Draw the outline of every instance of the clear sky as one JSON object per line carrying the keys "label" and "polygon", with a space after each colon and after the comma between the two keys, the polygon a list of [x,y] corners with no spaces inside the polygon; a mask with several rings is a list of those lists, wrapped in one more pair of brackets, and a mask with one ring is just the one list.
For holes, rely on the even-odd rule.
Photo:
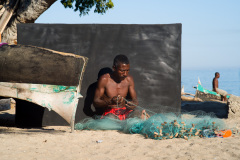
{"label": "clear sky", "polygon": [[189,0],[113,0],[115,7],[109,10],[106,14],[102,15],[92,12],[85,16],[79,18],[79,13],[72,10],[74,9],[65,9],[59,0],[56,2],[36,20],[36,23],[45,23],[84,24],[163,24],[182,23],[182,69],[205,69],[212,68],[210,69],[229,68],[240,68],[240,0],[197,0],[195,1]]}

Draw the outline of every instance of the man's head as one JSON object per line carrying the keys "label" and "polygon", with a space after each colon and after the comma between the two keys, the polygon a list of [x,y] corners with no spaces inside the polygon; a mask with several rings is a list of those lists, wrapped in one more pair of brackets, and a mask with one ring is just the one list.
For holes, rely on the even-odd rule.
{"label": "man's head", "polygon": [[113,67],[115,67],[115,68],[119,66],[119,64],[129,64],[129,60],[128,60],[127,56],[120,54],[121,55],[117,55],[114,59],[113,63]]}
{"label": "man's head", "polygon": [[216,78],[219,78],[220,76],[219,72],[216,72],[215,75]]}
{"label": "man's head", "polygon": [[128,58],[124,55],[118,55],[114,58],[113,65],[113,70],[118,79],[121,80],[125,79],[128,75],[129,69],[130,71],[130,66]]}

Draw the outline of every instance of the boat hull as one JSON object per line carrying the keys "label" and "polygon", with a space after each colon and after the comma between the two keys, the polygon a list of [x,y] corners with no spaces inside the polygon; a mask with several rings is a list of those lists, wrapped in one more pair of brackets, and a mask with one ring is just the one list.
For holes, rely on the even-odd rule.
{"label": "boat hull", "polygon": [[57,113],[69,123],[73,129],[75,119],[75,115],[79,98],[83,98],[80,93],[83,76],[87,63],[87,58],[85,57],[69,53],[65,53],[32,46],[16,45],[18,46],[2,46],[0,49],[0,64],[2,65],[0,69],[0,96],[5,97],[11,97],[31,102],[54,111]]}

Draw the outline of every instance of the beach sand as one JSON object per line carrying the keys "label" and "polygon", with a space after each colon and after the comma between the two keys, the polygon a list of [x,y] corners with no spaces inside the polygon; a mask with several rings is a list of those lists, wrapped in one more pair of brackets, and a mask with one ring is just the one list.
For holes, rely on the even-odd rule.
{"label": "beach sand", "polygon": [[[240,160],[240,136],[236,135],[228,138],[200,138],[194,137],[188,140],[178,138],[165,140],[159,140],[147,139],[143,136],[138,134],[126,134],[116,131],[74,131],[72,134],[69,126],[51,126],[40,128],[24,129],[13,127],[2,126],[0,129],[0,160],[28,159],[33,160],[35,159],[40,160],[62,160],[60,159],[69,160],[93,160],[97,159],[102,160],[157,160],[164,159],[169,160],[173,159],[188,160],[208,159],[216,160],[223,159]],[[234,119],[224,119],[228,126],[240,128],[240,118],[236,118]]]}

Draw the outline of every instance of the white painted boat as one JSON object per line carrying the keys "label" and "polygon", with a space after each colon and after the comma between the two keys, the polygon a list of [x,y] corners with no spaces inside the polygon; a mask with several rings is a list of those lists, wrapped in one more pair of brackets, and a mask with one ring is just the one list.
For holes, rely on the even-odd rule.
{"label": "white painted boat", "polygon": [[80,93],[83,76],[87,63],[88,58],[70,53],[59,52],[43,48],[37,48],[39,47],[21,45],[13,46],[3,45],[0,49],[0,96],[16,98],[34,103],[54,111],[66,120],[70,124],[72,131],[74,128],[75,116],[79,98],[83,98]]}

